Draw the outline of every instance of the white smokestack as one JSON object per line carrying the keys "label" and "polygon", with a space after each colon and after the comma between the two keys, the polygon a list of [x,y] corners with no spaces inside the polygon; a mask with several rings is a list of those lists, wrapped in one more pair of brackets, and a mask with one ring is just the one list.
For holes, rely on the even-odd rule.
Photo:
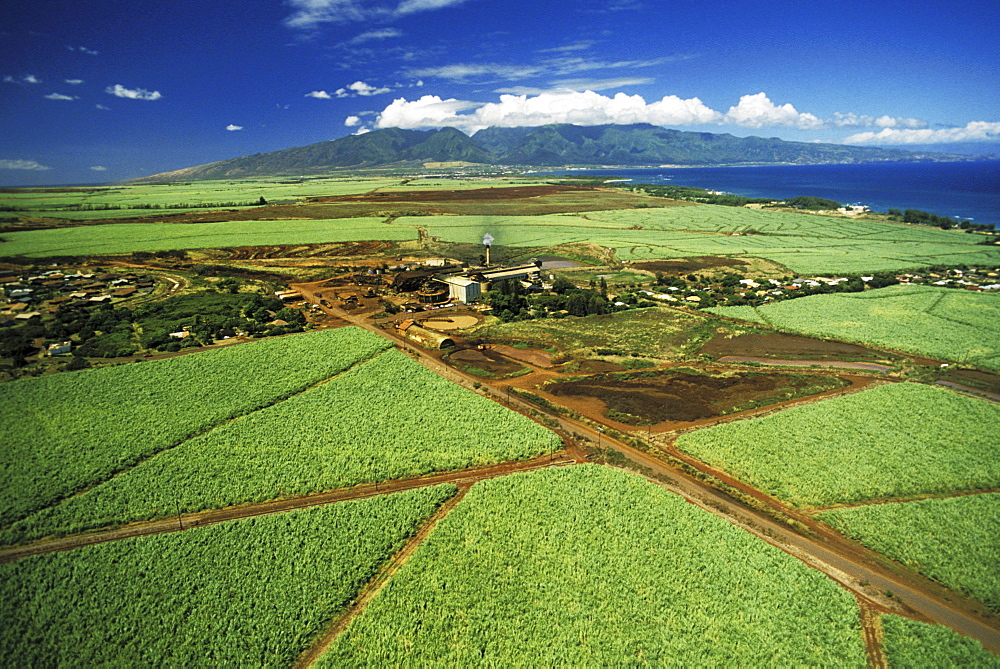
{"label": "white smokestack", "polygon": [[486,232],[483,237],[482,242],[485,246],[485,265],[488,266],[490,265],[490,251],[491,245],[494,240],[493,236]]}

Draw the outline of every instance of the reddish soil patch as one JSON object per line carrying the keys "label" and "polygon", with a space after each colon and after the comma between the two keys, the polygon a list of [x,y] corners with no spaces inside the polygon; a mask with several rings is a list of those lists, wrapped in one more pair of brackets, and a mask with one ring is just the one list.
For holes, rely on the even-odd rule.
{"label": "reddish soil patch", "polygon": [[453,190],[378,191],[360,194],[314,198],[307,201],[324,203],[335,202],[379,202],[388,203],[411,202],[463,202],[506,201],[552,195],[570,192],[593,192],[595,188],[576,186],[551,185]]}
{"label": "reddish soil patch", "polygon": [[730,338],[719,337],[709,340],[699,352],[717,358],[728,356],[742,356],[784,359],[827,360],[885,360],[902,358],[884,352],[849,343],[830,341],[795,335],[775,333],[765,334],[745,334]]}
{"label": "reddish soil patch", "polygon": [[842,380],[829,376],[753,373],[721,377],[677,371],[665,373],[642,373],[635,375],[608,375],[546,385],[545,390],[556,397],[581,396],[599,400],[605,405],[607,418],[629,424],[653,424],[669,421],[689,422],[718,416],[758,406],[764,406],[845,386]]}
{"label": "reddish soil patch", "polygon": [[626,369],[619,364],[598,360],[583,360],[579,366],[579,373],[594,374],[613,372],[620,372]]}
{"label": "reddish soil patch", "polygon": [[1000,395],[1000,375],[994,373],[977,370],[959,369],[955,369],[949,368],[941,373],[941,381],[953,383],[983,391],[995,395]]}
{"label": "reddish soil patch", "polygon": [[489,348],[509,358],[521,361],[537,367],[548,368],[552,366],[551,354],[545,351],[534,349],[526,349],[518,348],[506,345],[494,345]]}
{"label": "reddish soil patch", "polygon": [[466,349],[453,352],[448,357],[453,365],[473,375],[488,378],[501,378],[524,371],[526,368],[522,365],[506,358],[495,351],[491,350]]}
{"label": "reddish soil patch", "polygon": [[630,266],[636,269],[667,274],[683,274],[708,269],[713,269],[723,267],[735,267],[748,266],[748,262],[738,259],[725,257],[704,256],[670,260],[645,261],[631,264]]}
{"label": "reddish soil patch", "polygon": [[316,257],[340,257],[373,255],[387,250],[393,246],[390,242],[382,241],[364,241],[323,244],[297,245],[278,245],[254,247],[237,247],[226,249],[231,255],[231,259],[242,260],[299,257],[305,258]]}

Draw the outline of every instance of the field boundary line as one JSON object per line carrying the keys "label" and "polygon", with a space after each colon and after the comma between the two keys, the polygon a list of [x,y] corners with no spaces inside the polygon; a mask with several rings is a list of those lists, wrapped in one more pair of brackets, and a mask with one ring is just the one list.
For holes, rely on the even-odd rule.
{"label": "field boundary line", "polygon": [[465,496],[471,487],[472,483],[462,483],[455,495],[441,506],[403,546],[376,574],[373,578],[359,593],[352,603],[343,611],[332,619],[330,624],[319,640],[303,653],[293,667],[295,669],[306,669],[313,666],[327,651],[333,643],[354,619],[364,611],[370,601],[376,597],[434,529],[440,520],[447,516]]}
{"label": "field boundary line", "polygon": [[383,349],[370,357],[356,362],[331,376],[311,384],[300,390],[261,406],[235,416],[225,419],[160,450],[138,460],[131,464],[124,467],[110,476],[83,489],[61,498],[53,503],[35,510],[29,514],[12,522],[0,529],[6,529],[11,527],[15,524],[27,520],[44,511],[57,508],[66,501],[83,495],[129,472],[146,462],[162,454],[180,447],[192,440],[203,436],[223,426],[277,405],[292,398],[314,389],[336,378],[360,365],[372,360],[392,349]]}
{"label": "field boundary line", "polygon": [[283,498],[219,509],[211,509],[149,521],[142,521],[106,530],[99,530],[31,543],[0,548],[0,564],[17,561],[29,556],[69,550],[95,544],[136,537],[176,532],[246,518],[383,495],[446,483],[470,484],[477,481],[554,466],[565,466],[579,463],[580,459],[563,449],[525,461],[510,461],[469,469],[437,473],[418,477],[366,484],[294,497]]}
{"label": "field boundary line", "polygon": [[933,499],[948,499],[994,493],[1000,493],[1000,486],[991,488],[960,490],[937,493],[924,493],[908,496],[878,499],[820,507],[810,507],[801,509],[803,513],[811,516],[828,511],[889,504],[898,504]]}
{"label": "field boundary line", "polygon": [[868,669],[888,669],[888,664],[883,645],[884,633],[880,614],[867,603],[858,596],[858,603],[862,635],[868,659]]}

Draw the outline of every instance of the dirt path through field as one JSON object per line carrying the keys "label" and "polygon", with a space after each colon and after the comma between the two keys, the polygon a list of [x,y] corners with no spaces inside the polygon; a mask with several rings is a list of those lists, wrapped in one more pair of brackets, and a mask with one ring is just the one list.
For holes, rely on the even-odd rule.
{"label": "dirt path through field", "polygon": [[836,361],[777,359],[747,356],[723,356],[717,362],[730,363],[753,363],[780,366],[807,367],[826,367],[874,371],[884,375],[893,369],[891,366],[874,363]]}
{"label": "dirt path through field", "polygon": [[945,493],[930,493],[905,497],[887,498],[844,504],[833,505],[824,507],[813,507],[803,508],[802,511],[811,515],[837,509],[842,509],[889,504],[905,503],[930,499],[945,499],[994,493],[1000,492],[1000,488],[990,488],[970,490],[952,491]]}
{"label": "dirt path through field", "polygon": [[863,636],[868,657],[868,669],[889,669],[882,642],[884,638],[881,617],[877,611],[873,610],[867,602],[859,598],[858,602]]}
{"label": "dirt path through field", "polygon": [[362,589],[350,607],[334,619],[319,641],[306,651],[294,665],[294,669],[304,669],[313,666],[357,615],[364,611],[369,602],[379,593],[400,568],[413,554],[419,545],[424,541],[440,520],[453,510],[469,490],[471,483],[463,483],[456,494],[439,508],[422,526],[418,531],[379,571],[366,587]]}
{"label": "dirt path through field", "polygon": [[206,526],[238,519],[270,514],[358,499],[445,483],[470,484],[477,481],[506,475],[515,472],[531,471],[552,466],[560,466],[584,462],[585,458],[579,450],[569,449],[538,457],[531,460],[502,463],[479,468],[446,472],[418,477],[357,486],[301,496],[180,515],[161,520],[141,522],[110,530],[98,531],[39,541],[31,544],[0,549],[0,563],[12,562],[28,556],[74,549],[83,546],[134,537],[182,531],[193,527]]}

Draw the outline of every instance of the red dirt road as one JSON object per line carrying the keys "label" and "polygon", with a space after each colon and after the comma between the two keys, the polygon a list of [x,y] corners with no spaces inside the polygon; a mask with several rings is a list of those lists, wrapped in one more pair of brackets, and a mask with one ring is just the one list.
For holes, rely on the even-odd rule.
{"label": "red dirt road", "polygon": [[468,485],[477,481],[519,472],[583,462],[585,458],[578,449],[569,449],[525,461],[502,463],[480,468],[448,472],[407,479],[399,479],[383,483],[368,484],[302,496],[274,500],[265,502],[204,511],[160,520],[136,523],[110,530],[92,532],[45,540],[25,545],[0,549],[0,563],[12,562],[28,556],[74,549],[83,546],[134,537],[182,531],[193,527],[210,525],[233,520],[328,504],[445,483]]}

